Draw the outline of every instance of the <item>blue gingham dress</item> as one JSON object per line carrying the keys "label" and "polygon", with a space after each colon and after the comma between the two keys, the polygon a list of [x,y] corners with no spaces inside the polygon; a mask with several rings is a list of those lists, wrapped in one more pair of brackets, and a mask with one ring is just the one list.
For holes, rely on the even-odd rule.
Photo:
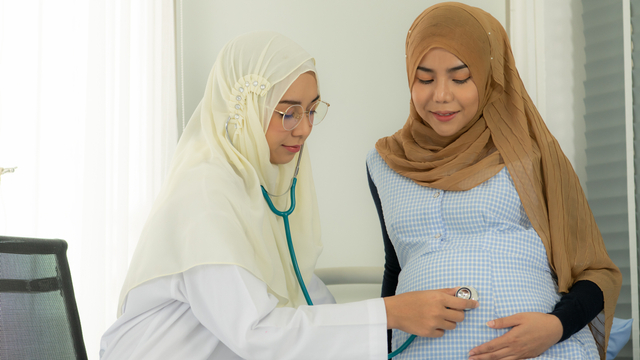
{"label": "blue gingham dress", "polygon": [[[523,312],[551,312],[560,298],[544,245],[529,221],[509,173],[506,167],[490,179],[468,191],[447,191],[421,186],[393,171],[374,149],[368,153],[367,162],[371,177],[378,190],[388,234],[397,254],[401,269],[396,294],[412,291],[446,288],[468,285],[475,287],[479,294],[480,307],[466,312],[464,321],[440,338],[418,338],[402,353],[393,359],[467,359],[471,349],[506,333],[508,329],[495,330],[486,326],[486,321]],[[568,339],[552,347],[537,359],[599,359],[597,348],[590,330],[586,327]],[[393,349],[399,347],[410,335],[398,330],[393,331]]]}

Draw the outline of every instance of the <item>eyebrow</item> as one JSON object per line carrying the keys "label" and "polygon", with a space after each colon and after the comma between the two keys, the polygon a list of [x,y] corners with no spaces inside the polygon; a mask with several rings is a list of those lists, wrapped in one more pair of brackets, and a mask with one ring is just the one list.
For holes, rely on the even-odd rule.
{"label": "eyebrow", "polygon": [[[282,100],[278,103],[281,104],[297,105],[301,105],[301,103],[300,101],[288,100]],[[310,102],[312,103],[320,99],[320,95],[319,95]]]}
{"label": "eyebrow", "polygon": [[[447,72],[450,73],[467,68],[469,67],[465,64],[463,64],[449,69],[448,68]],[[416,69],[424,72],[432,73],[436,72],[433,70],[425,67],[419,66]]]}

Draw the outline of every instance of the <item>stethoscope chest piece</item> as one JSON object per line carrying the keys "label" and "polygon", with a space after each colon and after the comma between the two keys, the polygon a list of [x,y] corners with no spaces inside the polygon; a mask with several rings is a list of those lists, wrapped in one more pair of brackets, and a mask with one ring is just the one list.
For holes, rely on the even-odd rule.
{"label": "stethoscope chest piece", "polygon": [[[465,299],[469,299],[478,301],[479,297],[478,293],[476,289],[470,286],[462,286],[456,291],[455,296],[459,298]],[[465,309],[468,310],[470,309]]]}

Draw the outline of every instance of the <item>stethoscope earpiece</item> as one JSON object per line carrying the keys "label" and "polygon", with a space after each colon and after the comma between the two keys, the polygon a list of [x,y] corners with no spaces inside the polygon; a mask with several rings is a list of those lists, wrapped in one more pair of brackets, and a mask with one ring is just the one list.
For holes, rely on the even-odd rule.
{"label": "stethoscope earpiece", "polygon": [[[225,129],[226,137],[229,143],[233,146],[233,145],[229,132],[229,122],[231,121],[231,117],[228,117],[228,118],[225,123]],[[234,126],[234,130],[237,129],[237,124],[233,124]]]}

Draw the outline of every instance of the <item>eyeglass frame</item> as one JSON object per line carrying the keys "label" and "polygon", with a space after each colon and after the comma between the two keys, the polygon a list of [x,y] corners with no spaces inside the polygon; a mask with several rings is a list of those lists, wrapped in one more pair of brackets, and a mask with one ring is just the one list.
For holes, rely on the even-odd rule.
{"label": "eyeglass frame", "polygon": [[[302,107],[302,105],[296,104],[289,106],[284,112],[276,109],[274,107],[273,111],[281,115],[282,115],[282,120],[281,122],[284,130],[289,131],[291,131],[295,129],[302,121],[302,119],[296,123],[296,124],[293,128],[289,129],[284,128],[284,115],[285,117],[287,111],[292,107],[297,106]],[[314,125],[311,121],[309,114],[311,110],[304,110],[304,107],[303,110],[303,117],[306,115],[311,126],[315,126]],[[315,100],[311,105],[318,103],[323,103],[327,105],[327,113],[330,106],[331,105],[327,102],[322,100]],[[324,116],[323,119],[324,121]]]}

